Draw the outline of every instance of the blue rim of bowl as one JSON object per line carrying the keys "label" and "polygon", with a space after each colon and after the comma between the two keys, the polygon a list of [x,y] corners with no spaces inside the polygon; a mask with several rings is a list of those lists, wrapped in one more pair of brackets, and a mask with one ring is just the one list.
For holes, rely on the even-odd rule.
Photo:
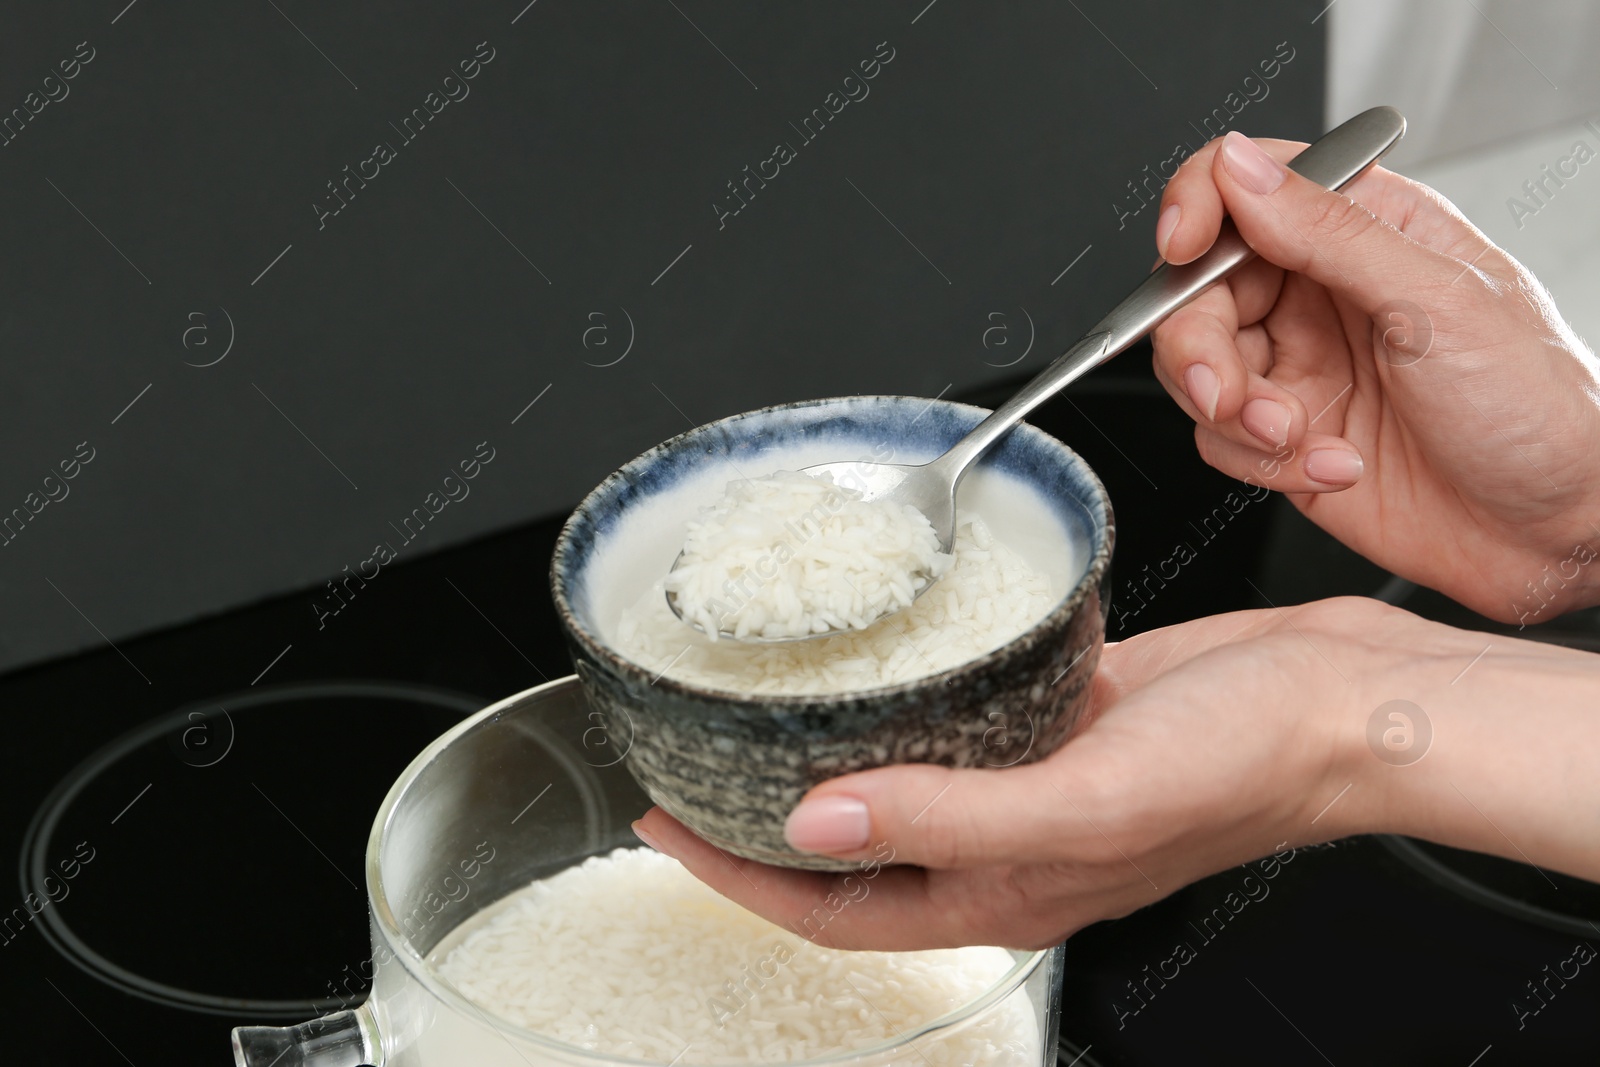
{"label": "blue rim of bowl", "polygon": [[[1088,462],[1056,437],[1024,422],[1010,432],[1034,434],[1046,445],[1061,450],[1085,475],[1104,513],[1103,536],[1075,586],[1041,619],[994,650],[943,671],[891,685],[838,693],[796,694],[756,694],[685,683],[662,673],[649,684],[684,697],[792,708],[802,708],[898,697],[1006,665],[1009,660],[1017,659],[1039,633],[1057,623],[1067,623],[1107,573],[1116,537],[1113,508],[1105,487]],[[647,450],[609,475],[584,497],[560,531],[552,558],[551,589],[557,611],[568,633],[590,654],[624,673],[651,680],[649,669],[615,650],[582,622],[559,576],[570,571],[575,541],[584,527],[593,525],[585,511],[591,503],[654,462],[659,457],[678,450],[683,443],[744,420],[776,412],[816,407],[838,401],[868,402],[917,400],[986,417],[990,409],[951,401],[896,395],[862,395],[807,400],[769,406],[729,416],[685,431]],[[1090,506],[1080,500],[1076,502],[1087,511]],[[1091,529],[1096,516],[1089,510]]]}

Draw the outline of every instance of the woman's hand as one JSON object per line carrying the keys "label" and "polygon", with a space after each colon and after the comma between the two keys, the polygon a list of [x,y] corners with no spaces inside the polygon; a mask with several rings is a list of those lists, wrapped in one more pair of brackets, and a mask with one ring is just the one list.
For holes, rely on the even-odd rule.
{"label": "woman's hand", "polygon": [[[1031,949],[1051,945],[1091,922],[1126,914],[1199,878],[1275,851],[1365,831],[1403,832],[1600,878],[1600,779],[1600,717],[1593,713],[1600,657],[1509,639],[1486,640],[1368,600],[1349,598],[1278,610],[1240,612],[1153,631],[1105,648],[1086,727],[1040,763],[1001,770],[954,770],[928,765],[897,766],[838,778],[813,789],[789,819],[788,836],[795,847],[858,862],[856,872],[842,875],[780,869],[727,856],[655,808],[636,826],[645,841],[674,856],[720,893],[822,945],[847,948],[910,949],[981,943]],[[1424,758],[1378,755],[1368,731],[1379,708],[1395,699],[1414,701],[1426,720],[1410,723],[1414,744],[1431,745]],[[1383,734],[1404,726],[1379,715]]]}
{"label": "woman's hand", "polygon": [[1172,316],[1154,334],[1156,374],[1197,425],[1196,440],[1205,461],[1229,475],[1283,491],[1312,520],[1372,561],[1499,620],[1518,621],[1600,601],[1600,578],[1585,567],[1600,548],[1600,389],[1594,356],[1561,319],[1543,286],[1432,190],[1376,166],[1340,194],[1325,190],[1281,165],[1305,146],[1292,142],[1251,140],[1233,132],[1188,159],[1165,189],[1157,229],[1157,247],[1170,262],[1190,262],[1213,243],[1225,211],[1261,257]]}

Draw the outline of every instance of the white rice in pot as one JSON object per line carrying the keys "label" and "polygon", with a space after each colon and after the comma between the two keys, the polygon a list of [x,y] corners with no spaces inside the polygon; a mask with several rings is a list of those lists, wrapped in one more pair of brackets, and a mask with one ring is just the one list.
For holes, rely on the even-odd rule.
{"label": "white rice in pot", "polygon": [[[982,947],[897,953],[832,951],[752,914],[706,888],[674,860],[647,849],[620,849],[519,890],[458,935],[436,968],[463,996],[503,1019],[568,1045],[606,1055],[682,1065],[782,1064],[881,1045],[893,1045],[988,992],[1015,964],[1004,949]],[[971,1022],[900,1049],[893,1061],[947,1067],[1036,1067],[1041,1060],[1039,1027],[1026,994],[1021,989]]]}

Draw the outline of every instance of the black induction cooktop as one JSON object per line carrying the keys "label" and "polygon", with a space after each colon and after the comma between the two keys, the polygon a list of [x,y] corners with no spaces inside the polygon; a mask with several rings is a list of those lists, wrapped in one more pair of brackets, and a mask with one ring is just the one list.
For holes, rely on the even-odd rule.
{"label": "black induction cooktop", "polygon": [[[313,610],[331,591],[318,588],[0,678],[7,735],[0,759],[0,854],[12,858],[0,952],[11,1019],[4,1063],[227,1064],[229,1028],[239,1023],[302,1019],[352,999],[368,954],[361,859],[371,818],[390,782],[422,746],[464,715],[509,693],[570,672],[546,586],[559,517],[386,569],[330,616]],[[1062,1064],[1493,1064],[1566,1061],[1600,1045],[1600,974],[1551,980],[1580,942],[1600,944],[1596,887],[1567,878],[1545,883],[1520,865],[1387,839],[1353,838],[1223,872],[1122,920],[1093,925],[1070,940],[1063,990]],[[1187,567],[1154,598],[1113,604],[1111,638],[1201,614],[1338,593],[1380,594],[1434,616],[1471,624],[1460,609],[1393,580],[1336,546],[1276,500],[1253,503],[1221,529],[1200,526],[1233,484],[1195,459],[1189,428],[1147,377],[1085,382],[1033,420],[1078,447],[1106,481],[1118,513],[1117,573],[1132,576],[1170,556],[1174,544],[1207,536],[1206,566]],[[1600,629],[1588,614],[1543,629],[1549,639],[1589,642]],[[1100,430],[1140,425],[1139,435]]]}

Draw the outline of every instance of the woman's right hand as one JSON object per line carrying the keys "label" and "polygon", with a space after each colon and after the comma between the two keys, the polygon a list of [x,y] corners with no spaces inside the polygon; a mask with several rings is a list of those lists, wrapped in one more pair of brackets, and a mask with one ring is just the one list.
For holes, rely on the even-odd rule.
{"label": "woman's right hand", "polygon": [[1232,132],[1187,160],[1166,188],[1157,228],[1157,248],[1173,263],[1189,262],[1211,246],[1226,212],[1260,257],[1173,315],[1154,334],[1156,372],[1168,391],[1197,423],[1196,442],[1205,461],[1229,475],[1283,491],[1302,512],[1353,549],[1399,575],[1445,593],[1482,614],[1506,621],[1533,621],[1600,600],[1600,567],[1588,567],[1600,549],[1600,384],[1595,357],[1561,318],[1542,285],[1431,189],[1375,166],[1340,194],[1322,188],[1281,165],[1305,146],[1287,141],[1254,141]]}

